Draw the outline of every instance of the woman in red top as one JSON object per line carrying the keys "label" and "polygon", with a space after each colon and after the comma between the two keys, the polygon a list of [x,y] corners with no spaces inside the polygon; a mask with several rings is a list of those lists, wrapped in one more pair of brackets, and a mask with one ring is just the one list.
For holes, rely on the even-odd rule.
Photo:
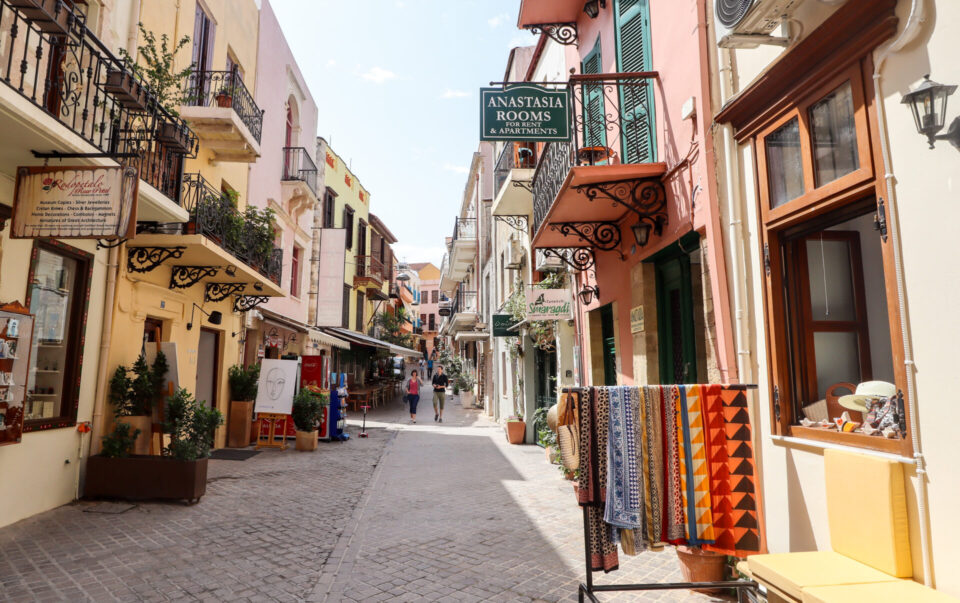
{"label": "woman in red top", "polygon": [[417,370],[413,370],[410,377],[407,381],[405,387],[410,408],[409,410],[412,423],[416,423],[416,413],[417,405],[420,399],[419,390],[422,385],[422,382],[419,377]]}

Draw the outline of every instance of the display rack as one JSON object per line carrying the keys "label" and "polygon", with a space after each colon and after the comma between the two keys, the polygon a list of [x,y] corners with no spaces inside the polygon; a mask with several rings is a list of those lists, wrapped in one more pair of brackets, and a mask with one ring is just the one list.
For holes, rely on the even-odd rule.
{"label": "display rack", "polygon": [[[595,603],[600,603],[595,593],[612,592],[627,592],[664,590],[715,589],[736,589],[738,594],[738,600],[743,601],[743,591],[751,591],[758,595],[758,583],[748,580],[737,580],[696,582],[644,583],[597,585],[593,583],[593,571],[590,561],[591,540],[589,526],[588,510],[587,506],[583,506],[582,511],[584,539],[585,582],[579,584],[578,593],[578,600],[582,603],[587,599]],[[562,389],[562,393],[581,393],[588,388],[580,387],[568,387]],[[728,386],[729,387],[746,390],[757,389],[756,385],[748,385]]]}
{"label": "display rack", "polygon": [[31,354],[33,343],[34,318],[27,308],[17,302],[6,304],[0,304],[0,446],[21,443],[25,416],[27,387]]}

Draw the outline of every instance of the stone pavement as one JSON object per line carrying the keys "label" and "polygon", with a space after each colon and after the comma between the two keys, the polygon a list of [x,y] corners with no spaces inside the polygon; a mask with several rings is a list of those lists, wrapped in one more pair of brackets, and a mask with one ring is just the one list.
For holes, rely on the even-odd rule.
{"label": "stone pavement", "polygon": [[[411,425],[399,400],[370,414],[367,426],[371,438],[357,439],[358,426],[352,423],[349,443],[321,443],[318,453],[265,451],[246,461],[212,461],[207,494],[196,506],[144,503],[120,514],[94,513],[111,506],[82,501],[0,529],[0,601],[415,601],[575,601],[577,583],[583,579],[582,523],[570,485],[537,447],[507,445],[502,429],[471,411],[449,402],[444,424],[434,424],[428,391],[421,401],[417,425]],[[610,575],[594,574],[598,583],[679,580],[676,555],[669,551],[621,558],[621,570]],[[686,592],[662,592],[643,595],[604,595],[601,600],[709,600]]]}

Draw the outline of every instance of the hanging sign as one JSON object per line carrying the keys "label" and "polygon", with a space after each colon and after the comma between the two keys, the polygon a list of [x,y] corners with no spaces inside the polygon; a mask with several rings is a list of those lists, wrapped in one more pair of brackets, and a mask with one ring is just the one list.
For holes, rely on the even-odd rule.
{"label": "hanging sign", "polygon": [[138,192],[139,178],[137,169],[131,166],[99,167],[84,166],[78,167],[18,167],[13,203],[11,238],[85,238],[108,239],[129,238],[135,234],[136,220],[136,203]]}
{"label": "hanging sign", "polygon": [[517,321],[509,314],[492,314],[492,331],[494,337],[514,337],[518,335],[518,330],[510,331],[511,328],[514,327]]}
{"label": "hanging sign", "polygon": [[546,320],[568,320],[573,318],[572,311],[572,299],[570,289],[549,289],[529,288],[526,292],[527,313],[525,318],[529,321]]}
{"label": "hanging sign", "polygon": [[484,88],[480,89],[481,107],[480,141],[510,141],[531,142],[566,141],[570,140],[569,93],[567,89],[549,89],[543,86],[522,84],[503,88]]}

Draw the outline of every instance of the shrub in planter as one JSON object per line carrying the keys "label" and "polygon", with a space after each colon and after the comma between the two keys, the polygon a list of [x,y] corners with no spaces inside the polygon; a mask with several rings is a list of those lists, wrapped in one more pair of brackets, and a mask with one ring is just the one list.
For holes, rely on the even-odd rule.
{"label": "shrub in planter", "polygon": [[292,411],[292,416],[296,432],[296,451],[314,451],[317,447],[318,435],[317,431],[322,418],[323,406],[320,395],[306,388],[302,388],[294,397]]}
{"label": "shrub in planter", "polygon": [[244,447],[250,444],[253,415],[253,409],[257,394],[260,366],[252,364],[246,367],[239,365],[231,366],[228,370],[228,383],[231,394],[228,429],[228,447]]}
{"label": "shrub in planter", "polygon": [[163,393],[163,388],[169,367],[165,355],[159,351],[152,365],[147,364],[145,356],[141,354],[131,368],[121,365],[117,367],[110,381],[109,400],[113,406],[117,423],[129,425],[139,433],[133,450],[135,454],[149,454],[153,409]]}

